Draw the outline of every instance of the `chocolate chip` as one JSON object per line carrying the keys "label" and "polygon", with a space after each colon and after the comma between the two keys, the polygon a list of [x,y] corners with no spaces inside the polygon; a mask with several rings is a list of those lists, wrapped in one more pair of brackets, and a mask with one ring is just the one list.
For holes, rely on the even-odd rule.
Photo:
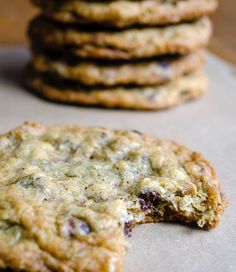
{"label": "chocolate chip", "polygon": [[147,99],[151,102],[153,102],[156,98],[157,94],[155,93],[149,93],[145,95]]}
{"label": "chocolate chip", "polygon": [[141,131],[135,130],[130,130],[133,132],[137,134],[142,136],[144,134],[140,132]]}
{"label": "chocolate chip", "polygon": [[107,133],[103,132],[101,134],[101,138],[103,139],[107,138]]}
{"label": "chocolate chip", "polygon": [[83,220],[72,217],[73,218],[69,218],[67,224],[68,222],[68,233],[70,237],[77,235],[83,236],[89,234],[91,231],[91,229],[89,225],[84,221]]}
{"label": "chocolate chip", "polygon": [[189,91],[187,90],[183,90],[185,91],[182,91],[180,95],[183,97],[187,96],[186,97],[189,95]]}
{"label": "chocolate chip", "polygon": [[129,221],[125,223],[124,228],[124,232],[125,236],[130,237],[131,237],[132,233],[132,223],[133,222]]}
{"label": "chocolate chip", "polygon": [[160,63],[160,66],[165,69],[169,68],[170,65],[169,62],[164,62],[164,61]]}
{"label": "chocolate chip", "polygon": [[156,207],[159,203],[161,199],[160,200],[160,196],[157,193],[153,192],[145,192],[147,193],[142,193],[139,195],[140,201],[139,199],[140,206],[143,211],[146,211],[152,208],[156,208]]}

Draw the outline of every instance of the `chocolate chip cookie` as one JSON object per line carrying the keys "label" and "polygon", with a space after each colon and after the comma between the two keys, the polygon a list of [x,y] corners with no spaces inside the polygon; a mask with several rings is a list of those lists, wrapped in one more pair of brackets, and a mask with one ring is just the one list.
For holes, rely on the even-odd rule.
{"label": "chocolate chip cookie", "polygon": [[184,55],[172,56],[167,56],[160,58],[155,58],[147,60],[132,61],[126,62],[128,61],[95,61],[79,59],[73,56],[68,57],[67,54],[57,56],[53,56],[40,53],[34,53],[32,60],[32,65],[35,71],[42,73],[51,73],[64,79],[81,82],[82,84],[89,85],[94,85],[98,84],[106,86],[123,85],[128,85],[132,84],[139,85],[153,85],[162,84],[175,79],[183,75],[201,67],[205,61],[204,53],[201,50]]}
{"label": "chocolate chip cookie", "polygon": [[178,23],[184,21],[193,20],[211,13],[217,8],[217,0],[169,0],[149,0],[137,1],[127,0],[105,1],[85,1],[81,0],[73,1],[72,0],[66,1],[44,0],[33,0],[32,2],[41,7],[44,13],[49,17],[60,22],[85,24],[89,22],[90,23],[102,24],[117,27],[126,27],[132,25],[158,25]]}
{"label": "chocolate chip cookie", "polygon": [[126,30],[114,31],[100,28],[96,31],[96,26],[72,26],[56,24],[41,16],[32,21],[29,31],[29,35],[32,42],[32,46],[53,51],[62,51],[71,52],[75,55],[84,58],[122,59],[128,59],[152,57],[167,54],[185,54],[207,45],[211,34],[211,24],[208,18],[203,18],[191,23],[183,23],[176,25],[170,25],[160,28],[156,27],[142,28],[134,28]]}
{"label": "chocolate chip cookie", "polygon": [[190,74],[184,75],[166,84],[149,86],[116,86],[112,87],[96,86],[89,87],[79,84],[76,82],[65,81],[60,78],[55,78],[49,75],[34,73],[28,75],[27,82],[28,87],[34,92],[50,100],[75,104],[93,106],[99,106],[117,108],[124,108],[142,110],[158,110],[170,108],[178,105],[184,102],[195,99],[203,95],[207,89],[207,81],[205,75],[200,71],[195,71]]}
{"label": "chocolate chip cookie", "polygon": [[78,126],[60,126],[49,128],[37,123],[26,123],[20,127],[0,136],[0,260],[0,268],[21,271],[37,271],[41,272],[58,271],[101,271],[108,272],[121,270],[127,242],[125,237],[136,224],[148,222],[173,221],[189,224],[195,224],[201,228],[211,228],[216,226],[225,207],[225,202],[221,194],[214,168],[202,155],[175,143],[144,135],[137,131],[113,130],[99,127],[85,128]]}

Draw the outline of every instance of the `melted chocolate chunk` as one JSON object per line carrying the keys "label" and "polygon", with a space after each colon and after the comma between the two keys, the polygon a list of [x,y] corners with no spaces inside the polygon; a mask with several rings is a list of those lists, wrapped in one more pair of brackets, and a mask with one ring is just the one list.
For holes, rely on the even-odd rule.
{"label": "melted chocolate chunk", "polygon": [[75,218],[73,217],[74,218],[69,218],[67,224],[68,222],[68,232],[70,237],[73,237],[75,235],[79,235],[83,236],[89,234],[91,231],[91,229],[89,225],[84,221],[80,219]]}
{"label": "melted chocolate chunk", "polygon": [[146,211],[152,208],[156,208],[156,207],[159,203],[161,199],[160,200],[160,196],[156,193],[152,192],[145,192],[147,193],[142,193],[139,195],[140,201],[139,201],[141,209],[144,211]]}
{"label": "melted chocolate chunk", "polygon": [[132,233],[132,222],[130,221],[128,222],[126,222],[124,226],[124,232],[125,236],[130,237],[131,237]]}

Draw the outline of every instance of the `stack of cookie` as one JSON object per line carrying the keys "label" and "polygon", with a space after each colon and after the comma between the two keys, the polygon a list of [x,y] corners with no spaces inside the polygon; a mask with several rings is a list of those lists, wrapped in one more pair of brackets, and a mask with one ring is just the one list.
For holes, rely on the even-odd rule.
{"label": "stack of cookie", "polygon": [[204,56],[202,49],[208,44],[211,33],[211,23],[206,16],[217,8],[217,0],[112,0],[100,1],[72,0],[33,0],[34,4],[41,8],[41,14],[31,22],[29,29],[33,57],[27,79],[28,86],[34,91],[43,96],[52,100],[85,105],[100,105],[100,106],[150,110],[168,108],[200,96],[207,90],[207,80],[201,69],[204,62]]}

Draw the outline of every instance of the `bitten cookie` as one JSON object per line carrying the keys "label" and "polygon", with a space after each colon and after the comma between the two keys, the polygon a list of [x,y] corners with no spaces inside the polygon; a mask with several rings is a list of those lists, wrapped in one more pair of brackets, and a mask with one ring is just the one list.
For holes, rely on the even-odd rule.
{"label": "bitten cookie", "polygon": [[56,24],[40,16],[31,22],[29,30],[29,36],[32,42],[32,46],[53,51],[65,51],[70,52],[80,57],[89,58],[122,59],[142,58],[151,57],[167,54],[185,54],[207,45],[210,38],[212,29],[211,24],[208,18],[203,18],[191,23],[184,23],[177,25],[172,25],[161,28],[154,27],[152,28],[137,28],[117,31],[103,30],[96,30],[93,25],[85,27],[79,26],[75,27]]}
{"label": "bitten cookie", "polygon": [[201,50],[181,56],[167,56],[160,58],[155,58],[148,60],[128,62],[126,61],[102,61],[82,60],[72,56],[66,58],[65,54],[60,56],[55,57],[48,55],[37,53],[33,53],[32,64],[34,70],[40,73],[50,73],[65,79],[81,82],[86,85],[93,85],[100,84],[105,86],[124,85],[128,85],[132,84],[139,85],[155,85],[164,83],[175,79],[184,74],[188,73],[201,67],[205,62],[205,56]]}
{"label": "bitten cookie", "polygon": [[36,271],[41,272],[58,271],[79,272],[86,271],[103,272],[120,271],[126,249],[125,233],[127,236],[135,224],[148,222],[173,221],[195,224],[202,228],[210,228],[216,226],[225,207],[225,201],[222,199],[214,168],[202,155],[175,143],[144,135],[136,131],[115,130],[103,128],[85,128],[78,126],[60,126],[49,128],[37,123],[26,123],[20,127],[0,136],[0,260],[0,268],[21,271]]}
{"label": "bitten cookie", "polygon": [[145,86],[119,86],[107,88],[102,86],[87,88],[89,87],[76,83],[65,81],[59,78],[54,78],[50,76],[34,73],[28,75],[27,84],[30,89],[44,97],[49,99],[55,101],[92,106],[101,106],[115,108],[123,108],[145,110],[159,110],[174,107],[184,102],[198,98],[206,92],[207,88],[207,81],[205,75],[200,71],[195,71],[163,85]]}
{"label": "bitten cookie", "polygon": [[193,20],[211,13],[217,8],[217,0],[168,0],[162,1],[158,0],[130,1],[121,0],[111,1],[84,1],[80,0],[76,1],[60,1],[60,2],[53,0],[33,0],[32,2],[41,7],[44,13],[51,18],[60,22],[73,23],[91,23],[102,24],[117,27],[125,27],[136,24],[143,25],[158,25],[178,23],[184,21]]}

